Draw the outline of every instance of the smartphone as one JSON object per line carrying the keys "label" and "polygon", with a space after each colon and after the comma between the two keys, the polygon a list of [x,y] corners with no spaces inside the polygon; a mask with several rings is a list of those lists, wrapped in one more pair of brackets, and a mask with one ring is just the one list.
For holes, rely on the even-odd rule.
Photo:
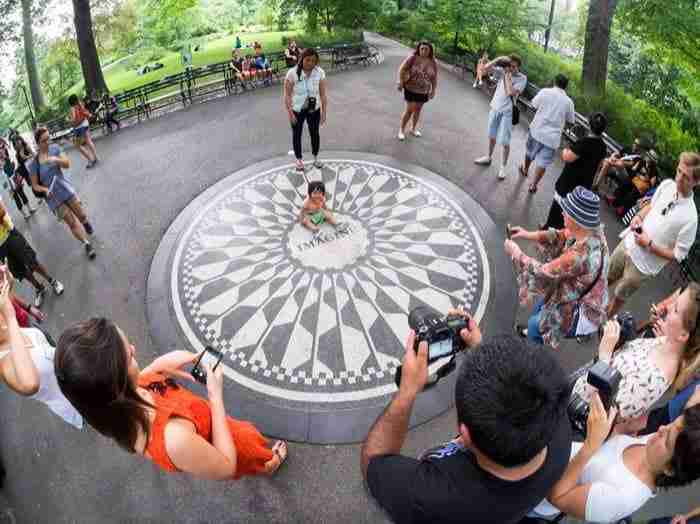
{"label": "smartphone", "polygon": [[642,157],[639,155],[625,155],[627,156],[623,156],[620,160],[627,162],[630,161],[636,161],[640,159]]}
{"label": "smartphone", "polygon": [[223,354],[210,346],[206,346],[204,351],[198,357],[191,372],[192,377],[202,384],[206,384],[207,367],[211,366],[213,372],[216,369],[223,359]]}
{"label": "smartphone", "polygon": [[511,240],[512,230],[512,228],[511,224],[506,224],[505,228],[506,238],[509,240]]}

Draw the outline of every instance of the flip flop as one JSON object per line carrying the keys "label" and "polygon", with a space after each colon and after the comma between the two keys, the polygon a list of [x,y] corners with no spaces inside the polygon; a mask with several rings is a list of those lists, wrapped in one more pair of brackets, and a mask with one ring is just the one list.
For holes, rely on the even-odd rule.
{"label": "flip flop", "polygon": [[267,472],[268,475],[272,475],[276,473],[282,466],[286,461],[288,454],[288,447],[285,441],[277,440],[271,450],[276,458],[280,461]]}
{"label": "flip flop", "polygon": [[522,165],[519,165],[518,169],[520,174],[524,177],[527,178],[528,176],[527,171],[526,173]]}

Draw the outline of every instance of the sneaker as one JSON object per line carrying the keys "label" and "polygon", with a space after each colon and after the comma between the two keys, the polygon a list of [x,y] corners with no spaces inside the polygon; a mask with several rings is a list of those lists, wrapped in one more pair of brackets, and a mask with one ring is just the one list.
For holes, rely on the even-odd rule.
{"label": "sneaker", "polygon": [[404,141],[405,139],[406,138],[404,133],[402,132],[404,131],[399,131],[398,135],[398,139],[401,141]]}
{"label": "sneaker", "polygon": [[487,156],[483,156],[474,160],[474,163],[478,165],[482,165],[487,166],[491,164],[491,157]]}
{"label": "sneaker", "polygon": [[499,180],[503,180],[505,179],[507,175],[505,166],[501,166],[500,170],[499,168],[498,178]]}
{"label": "sneaker", "polygon": [[412,129],[411,134],[416,137],[421,137],[422,135],[422,133],[418,130],[413,130]]}
{"label": "sneaker", "polygon": [[478,82],[478,86],[482,86],[483,84],[483,80],[479,80]]}
{"label": "sneaker", "polygon": [[93,260],[96,256],[96,252],[92,245],[88,243],[88,244],[85,245],[85,250],[87,255],[89,259]]}
{"label": "sneaker", "polygon": [[479,85],[478,80],[475,80],[472,87],[476,89]]}
{"label": "sneaker", "polygon": [[29,212],[32,214],[36,213],[38,209],[39,208],[29,206]]}
{"label": "sneaker", "polygon": [[40,290],[36,290],[33,304],[36,308],[40,308],[42,305],[44,301],[44,299],[47,293],[47,289],[45,288],[41,288]]}
{"label": "sneaker", "polygon": [[86,164],[86,169],[90,169],[94,168],[95,164],[94,160],[93,162],[88,162],[87,166]]}
{"label": "sneaker", "polygon": [[317,159],[315,159],[313,163],[313,167],[320,169],[323,167],[323,162]]}
{"label": "sneaker", "polygon": [[94,230],[90,222],[85,221],[87,222],[83,223],[83,226],[85,230],[88,235],[93,235],[94,231]]}
{"label": "sneaker", "polygon": [[32,213],[25,207],[22,208],[22,213],[25,219],[29,219],[31,217]]}
{"label": "sneaker", "polygon": [[64,291],[64,286],[61,282],[56,279],[54,279],[51,283],[51,285],[56,295],[61,295]]}

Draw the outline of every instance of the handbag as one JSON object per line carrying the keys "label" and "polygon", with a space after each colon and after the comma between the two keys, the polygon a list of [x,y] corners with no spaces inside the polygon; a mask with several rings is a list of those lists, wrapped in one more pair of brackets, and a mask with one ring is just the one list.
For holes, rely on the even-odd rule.
{"label": "handbag", "polygon": [[520,110],[518,106],[517,107],[517,102],[515,97],[511,97],[512,103],[512,125],[515,126],[519,124],[520,118]]}

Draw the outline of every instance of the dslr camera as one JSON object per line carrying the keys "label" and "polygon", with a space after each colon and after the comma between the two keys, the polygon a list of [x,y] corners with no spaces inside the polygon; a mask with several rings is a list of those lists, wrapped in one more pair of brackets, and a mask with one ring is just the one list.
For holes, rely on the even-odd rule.
{"label": "dslr camera", "polygon": [[[429,307],[419,306],[410,311],[408,318],[409,327],[416,333],[414,345],[414,350],[418,352],[419,344],[424,341],[428,343],[428,364],[451,355],[453,358],[436,372],[435,379],[430,381],[426,388],[433,386],[442,378],[455,369],[456,365],[454,356],[466,347],[460,335],[461,330],[469,327],[468,320],[460,315],[441,315]],[[401,378],[401,365],[396,369],[395,382],[398,388]]]}
{"label": "dslr camera", "polygon": [[317,102],[317,98],[315,97],[308,97],[307,100],[306,106],[309,112],[312,112],[316,110]]}
{"label": "dslr camera", "polygon": [[[619,371],[602,361],[597,361],[589,368],[587,378],[587,383],[596,389],[607,412],[610,408],[617,394],[622,377]],[[572,393],[567,408],[567,414],[573,430],[585,439],[587,432],[587,422],[590,411],[590,407],[589,403],[576,393]]]}
{"label": "dslr camera", "polygon": [[[627,342],[636,338],[637,338],[637,330],[636,321],[633,315],[629,312],[621,312],[613,317],[611,320],[617,321],[620,325],[620,336],[615,349],[616,350],[623,346]],[[604,324],[599,327],[598,334],[600,339],[602,339],[604,332]]]}

